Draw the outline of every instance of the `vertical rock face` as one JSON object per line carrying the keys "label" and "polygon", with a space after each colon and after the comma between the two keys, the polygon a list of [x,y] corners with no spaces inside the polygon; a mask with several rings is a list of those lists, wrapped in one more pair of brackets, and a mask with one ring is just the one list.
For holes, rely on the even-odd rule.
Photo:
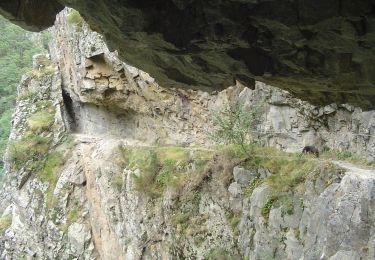
{"label": "vertical rock face", "polygon": [[[203,157],[209,150],[214,114],[239,100],[250,110],[257,109],[258,120],[253,130],[253,136],[261,142],[288,151],[300,151],[305,144],[360,153],[374,160],[374,141],[375,113],[346,105],[333,104],[323,107],[316,107],[294,97],[288,92],[257,82],[252,90],[239,83],[219,93],[167,88],[160,86],[146,73],[128,65],[119,59],[117,54],[108,50],[100,35],[90,30],[86,24],[68,22],[66,11],[59,16],[53,31],[53,42],[51,46],[51,63],[46,56],[36,56],[34,70],[24,77],[19,87],[19,94],[6,161],[7,173],[1,192],[1,208],[5,209],[0,221],[0,250],[3,258],[70,259],[214,259],[220,256],[237,259],[373,259],[375,255],[374,205],[375,191],[375,172],[339,162],[340,169],[331,163],[323,162],[304,173],[297,184],[274,195],[278,188],[268,183],[272,167],[258,165],[245,168],[238,166],[231,160],[215,156],[211,158]],[[168,160],[161,165],[152,165],[153,154],[148,149],[156,150],[160,155],[178,162],[174,170],[181,175],[184,185],[168,180],[175,185],[164,185],[168,171]],[[141,183],[155,167],[158,171],[158,177]],[[208,162],[201,171],[202,158]],[[184,145],[179,147],[164,145]],[[151,190],[154,181],[157,185]]]}

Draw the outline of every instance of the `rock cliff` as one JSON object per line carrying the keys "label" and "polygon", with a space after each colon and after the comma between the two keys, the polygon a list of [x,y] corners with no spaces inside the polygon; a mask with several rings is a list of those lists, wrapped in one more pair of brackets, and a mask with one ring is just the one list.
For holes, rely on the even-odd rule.
{"label": "rock cliff", "polygon": [[17,109],[13,117],[12,132],[6,158],[7,173],[2,189],[0,228],[1,236],[0,249],[3,259],[27,258],[46,259],[346,259],[373,259],[375,255],[374,205],[375,191],[375,172],[347,163],[325,159],[318,160],[259,146],[252,150],[254,158],[250,161],[244,161],[236,148],[217,149],[209,137],[214,127],[214,114],[239,100],[250,110],[256,108],[258,119],[251,134],[260,143],[289,152],[301,151],[304,145],[315,144],[320,150],[327,149],[363,155],[369,160],[374,160],[375,112],[344,104],[335,104],[319,107],[300,100],[287,92],[260,82],[249,88],[240,82],[220,92],[209,92],[180,88],[163,88],[148,74],[123,62],[116,52],[110,52],[99,34],[92,31],[85,22],[69,19],[69,10],[59,15],[52,33],[51,54],[34,56],[34,69],[23,78],[18,89]]}

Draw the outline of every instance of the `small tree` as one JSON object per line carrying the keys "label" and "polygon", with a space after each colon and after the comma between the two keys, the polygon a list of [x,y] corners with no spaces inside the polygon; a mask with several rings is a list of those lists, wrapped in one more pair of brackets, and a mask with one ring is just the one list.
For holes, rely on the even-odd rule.
{"label": "small tree", "polygon": [[247,108],[244,102],[238,101],[233,104],[228,105],[226,109],[214,114],[214,118],[213,120],[215,128],[214,132],[211,135],[214,141],[226,144],[234,144],[239,145],[245,154],[249,157],[251,157],[251,145],[254,141],[252,138],[251,133],[254,129],[255,125],[257,121],[257,117],[260,105],[251,109]]}

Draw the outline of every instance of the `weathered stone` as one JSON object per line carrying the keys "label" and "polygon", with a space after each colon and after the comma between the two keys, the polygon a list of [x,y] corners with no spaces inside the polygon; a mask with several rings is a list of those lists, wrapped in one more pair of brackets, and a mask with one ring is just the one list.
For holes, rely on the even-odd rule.
{"label": "weathered stone", "polygon": [[229,193],[234,197],[237,197],[242,194],[241,186],[236,182],[232,183],[231,183],[228,188]]}
{"label": "weathered stone", "polygon": [[233,172],[234,180],[242,187],[244,187],[248,185],[252,178],[253,179],[254,177],[258,177],[258,174],[248,170],[243,169],[245,168],[239,167],[234,167]]}
{"label": "weathered stone", "polygon": [[87,236],[84,225],[78,223],[74,223],[68,227],[68,238],[70,242],[71,247],[70,248],[73,254],[77,256],[83,255],[85,248],[85,243],[87,239],[86,236]]}

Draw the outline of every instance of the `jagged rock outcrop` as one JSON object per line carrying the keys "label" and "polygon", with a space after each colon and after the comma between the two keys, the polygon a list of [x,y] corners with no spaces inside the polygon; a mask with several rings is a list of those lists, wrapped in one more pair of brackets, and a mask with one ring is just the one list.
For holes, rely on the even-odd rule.
{"label": "jagged rock outcrop", "polygon": [[[283,173],[278,173],[273,161],[237,165],[235,157],[213,153],[209,136],[213,128],[213,114],[240,100],[250,110],[256,108],[259,113],[252,134],[260,142],[289,151],[300,151],[303,146],[309,144],[362,154],[373,160],[374,148],[375,113],[348,105],[331,105],[318,107],[295,98],[288,92],[257,82],[252,90],[239,83],[221,92],[212,93],[159,86],[148,74],[121,61],[116,53],[109,51],[100,35],[91,31],[86,24],[70,24],[66,12],[58,16],[51,46],[51,62],[46,55],[35,56],[34,70],[21,81],[10,143],[6,158],[7,173],[1,192],[1,208],[5,210],[0,220],[0,249],[3,259],[22,257],[45,259],[214,259],[219,256],[237,259],[372,259],[375,255],[374,224],[375,173],[371,170],[367,170],[345,163],[310,160],[283,154],[284,161],[295,160],[300,169],[289,168]],[[271,181],[279,175],[283,175],[279,181]]]}
{"label": "jagged rock outcrop", "polygon": [[[122,58],[130,64],[150,73],[163,86],[183,87],[207,90],[219,90],[231,84],[235,78],[251,86],[256,79],[278,86],[290,91],[295,95],[314,104],[350,103],[366,109],[374,108],[374,69],[375,23],[374,2],[370,0],[353,1],[319,0],[298,0],[286,1],[282,0],[262,1],[249,0],[221,1],[144,0],[140,1],[96,1],[94,5],[91,1],[51,1],[41,4],[37,1],[0,1],[1,8],[18,20],[37,25],[52,24],[51,18],[61,9],[59,3],[76,8],[84,16],[94,29],[102,33],[111,49],[118,50]],[[36,15],[38,11],[47,11],[41,16]],[[18,9],[28,3],[30,8]]]}

